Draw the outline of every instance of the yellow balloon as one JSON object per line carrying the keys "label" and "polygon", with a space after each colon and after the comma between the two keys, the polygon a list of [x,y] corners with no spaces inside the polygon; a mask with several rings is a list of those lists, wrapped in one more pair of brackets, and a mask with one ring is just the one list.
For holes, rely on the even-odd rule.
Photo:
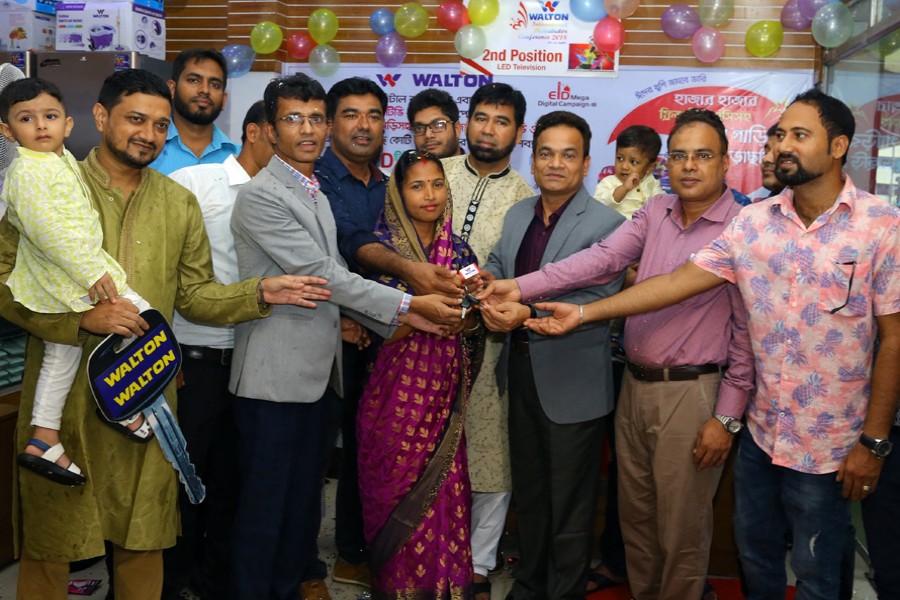
{"label": "yellow balloon", "polygon": [[394,18],[394,26],[397,33],[406,38],[415,38],[420,36],[427,30],[429,16],[426,10],[417,2],[410,2],[399,7],[396,12]]}
{"label": "yellow balloon", "polygon": [[473,25],[481,26],[485,26],[489,24],[498,16],[499,10],[499,0],[472,0],[468,7],[468,15],[470,20]]}
{"label": "yellow balloon", "polygon": [[748,52],[758,57],[767,57],[776,53],[781,47],[783,40],[783,28],[780,21],[768,20],[764,20],[753,24],[747,31],[745,35],[745,46]]}
{"label": "yellow balloon", "polygon": [[250,39],[250,44],[253,50],[258,54],[269,54],[276,51],[281,45],[283,38],[283,34],[281,28],[276,24],[270,21],[264,21],[257,24],[251,32]]}
{"label": "yellow balloon", "polygon": [[316,9],[310,16],[308,26],[309,34],[317,44],[328,44],[335,36],[338,30],[339,24],[338,19],[334,12],[328,9]]}

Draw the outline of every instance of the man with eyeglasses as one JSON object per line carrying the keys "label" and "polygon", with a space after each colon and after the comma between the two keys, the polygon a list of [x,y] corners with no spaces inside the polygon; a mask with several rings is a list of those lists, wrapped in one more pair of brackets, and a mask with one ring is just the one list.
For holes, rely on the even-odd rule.
{"label": "man with eyeglasses", "polygon": [[[741,418],[753,387],[753,363],[745,310],[736,286],[726,285],[673,307],[626,320],[624,337],[627,366],[615,418],[621,527],[625,544],[628,582],[637,600],[696,600],[715,596],[705,583],[713,526],[712,502],[735,434],[742,428]],[[490,301],[501,301],[495,312],[518,314],[519,305],[504,306],[503,301],[529,302],[557,296],[565,292],[608,281],[638,260],[637,281],[674,270],[718,236],[742,210],[723,181],[729,164],[727,135],[720,117],[706,109],[690,109],[678,116],[668,139],[668,166],[673,193],[655,196],[602,242],[533,273],[512,279],[494,281],[482,295]]]}
{"label": "man with eyeglasses", "polygon": [[416,150],[428,152],[442,158],[463,154],[459,142],[462,127],[459,121],[459,109],[452,96],[446,91],[430,87],[413,96],[408,106],[407,115],[413,133]]}

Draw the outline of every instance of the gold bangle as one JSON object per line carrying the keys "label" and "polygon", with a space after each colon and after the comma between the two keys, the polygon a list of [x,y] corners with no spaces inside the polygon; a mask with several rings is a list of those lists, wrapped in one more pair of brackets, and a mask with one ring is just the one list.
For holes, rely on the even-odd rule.
{"label": "gold bangle", "polygon": [[265,301],[264,294],[263,282],[266,277],[262,277],[258,282],[256,289],[256,297],[258,305],[261,309],[265,309],[269,308],[269,304]]}

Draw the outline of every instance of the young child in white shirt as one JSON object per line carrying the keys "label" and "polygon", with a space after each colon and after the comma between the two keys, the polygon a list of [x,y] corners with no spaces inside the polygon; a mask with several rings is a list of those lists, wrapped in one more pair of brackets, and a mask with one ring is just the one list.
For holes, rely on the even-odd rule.
{"label": "young child in white shirt", "polygon": [[653,196],[664,192],[652,172],[661,147],[661,139],[657,132],[648,126],[636,125],[625,129],[616,139],[615,174],[608,176],[599,182],[593,197],[608,206],[628,219]]}
{"label": "young child in white shirt", "polygon": [[[0,131],[8,140],[18,142],[17,155],[8,169],[0,199],[8,204],[9,220],[20,234],[16,263],[7,283],[15,300],[30,310],[41,313],[86,312],[97,301],[131,301],[142,312],[151,306],[127,286],[125,270],[102,248],[103,233],[97,212],[93,208],[77,162],[63,146],[75,123],[67,114],[61,92],[54,84],[37,78],[29,78],[10,83],[0,95]],[[33,434],[24,451],[17,456],[17,464],[59,483],[71,486],[84,484],[86,480],[81,471],[66,455],[59,438],[63,409],[81,359],[82,347],[46,342],[43,361],[35,392],[32,420]],[[148,440],[153,433],[140,414],[130,420],[111,424],[122,433],[136,440]]]}

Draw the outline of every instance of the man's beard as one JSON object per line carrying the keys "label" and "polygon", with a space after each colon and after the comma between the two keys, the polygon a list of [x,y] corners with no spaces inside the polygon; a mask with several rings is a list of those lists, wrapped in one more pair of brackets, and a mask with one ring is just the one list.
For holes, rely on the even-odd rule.
{"label": "man's beard", "polygon": [[189,104],[183,101],[176,92],[173,102],[175,111],[182,117],[189,122],[196,125],[208,125],[213,123],[222,111],[222,106],[211,105],[208,111],[190,111]]}
{"label": "man's beard", "polygon": [[[778,181],[786,186],[798,186],[809,182],[820,177],[823,173],[809,171],[805,169],[795,155],[783,154],[778,157],[775,168],[775,174]],[[793,173],[788,173],[778,165],[782,157],[792,159],[796,169]]]}
{"label": "man's beard", "polygon": [[159,154],[159,148],[154,148],[153,154],[149,158],[143,159],[128,154],[127,149],[127,144],[125,150],[118,149],[108,138],[104,137],[103,142],[110,153],[126,166],[137,169],[143,168],[153,162]]}
{"label": "man's beard", "polygon": [[485,163],[492,163],[500,161],[510,156],[517,143],[513,140],[507,147],[485,149],[472,144],[473,143],[467,137],[469,153],[478,160]]}

